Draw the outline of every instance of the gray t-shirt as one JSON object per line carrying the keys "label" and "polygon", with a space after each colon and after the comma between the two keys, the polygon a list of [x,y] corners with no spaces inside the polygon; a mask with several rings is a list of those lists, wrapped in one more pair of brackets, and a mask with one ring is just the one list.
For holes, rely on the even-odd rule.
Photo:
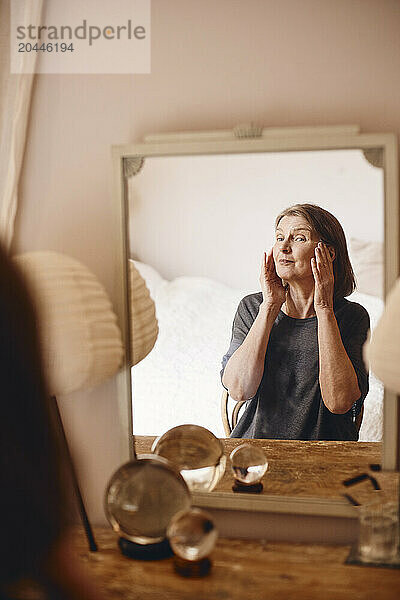
{"label": "gray t-shirt", "polygon": [[[313,440],[358,440],[358,434],[353,420],[360,411],[365,397],[368,392],[368,375],[362,357],[362,347],[366,339],[369,326],[369,316],[365,308],[357,303],[342,299],[335,304],[334,309],[343,344],[356,372],[361,393],[360,397],[350,411],[344,414],[333,414],[324,405],[319,384],[319,353],[317,333],[317,317],[302,319],[293,318],[280,311],[272,327],[266,353],[262,380],[255,396],[247,402],[244,412],[237,425],[232,432],[231,437],[241,438],[288,439]],[[221,376],[229,359],[245,338],[258,313],[259,307],[262,301],[262,292],[246,296],[241,300],[234,319],[231,342],[228,352],[223,358]]]}

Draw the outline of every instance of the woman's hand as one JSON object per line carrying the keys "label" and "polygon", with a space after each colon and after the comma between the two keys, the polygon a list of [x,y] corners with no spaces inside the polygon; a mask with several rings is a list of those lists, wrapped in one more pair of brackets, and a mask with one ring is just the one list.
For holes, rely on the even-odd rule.
{"label": "woman's hand", "polygon": [[261,268],[260,280],[261,288],[263,295],[263,299],[266,304],[276,306],[280,309],[286,298],[286,289],[282,283],[282,281],[277,274],[273,257],[272,248],[268,253],[264,252]]}
{"label": "woman's hand", "polygon": [[315,284],[314,293],[314,310],[318,316],[318,312],[327,310],[329,311],[333,310],[334,280],[333,264],[334,254],[332,256],[328,248],[323,242],[319,242],[315,250],[315,258],[311,258],[311,266]]}

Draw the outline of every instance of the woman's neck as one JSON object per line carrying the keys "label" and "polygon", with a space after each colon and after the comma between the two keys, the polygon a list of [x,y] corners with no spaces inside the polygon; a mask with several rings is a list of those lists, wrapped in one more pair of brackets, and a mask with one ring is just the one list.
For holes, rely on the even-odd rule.
{"label": "woman's neck", "polygon": [[314,285],[310,288],[299,287],[293,286],[289,284],[286,295],[286,299],[282,307],[282,311],[288,316],[301,319],[309,318],[315,316],[314,303]]}

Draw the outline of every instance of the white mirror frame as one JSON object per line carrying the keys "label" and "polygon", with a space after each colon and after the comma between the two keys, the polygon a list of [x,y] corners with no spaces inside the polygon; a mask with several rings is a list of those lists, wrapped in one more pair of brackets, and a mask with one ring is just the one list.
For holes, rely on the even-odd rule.
{"label": "white mirror frame", "polygon": [[[128,251],[128,221],[127,176],[135,158],[175,155],[293,151],[347,149],[381,150],[384,164],[385,258],[385,297],[399,275],[399,249],[398,159],[396,135],[390,133],[362,134],[357,125],[303,128],[259,128],[250,125],[239,127],[234,130],[153,135],[146,137],[144,143],[114,146],[112,150],[115,179],[115,201],[121,237],[118,253],[118,274],[120,282],[119,299],[116,308],[121,326],[126,352],[126,363],[119,376],[119,404],[124,453],[132,459],[134,455],[131,390],[129,333],[128,280],[127,266]],[[194,494],[194,504],[217,511],[240,511],[244,514],[254,513],[263,514],[265,523],[266,513],[274,513],[273,518],[285,515],[319,516],[323,519],[335,518],[336,541],[348,541],[349,536],[354,538],[354,530],[350,535],[349,518],[355,518],[354,509],[343,500],[332,501],[320,498],[307,498],[267,495],[256,497],[217,492]],[[400,414],[397,395],[385,391],[384,402],[382,464],[384,470],[399,470],[399,420]],[[234,532],[230,525],[227,530],[232,536]],[[337,534],[341,527],[343,535]]]}

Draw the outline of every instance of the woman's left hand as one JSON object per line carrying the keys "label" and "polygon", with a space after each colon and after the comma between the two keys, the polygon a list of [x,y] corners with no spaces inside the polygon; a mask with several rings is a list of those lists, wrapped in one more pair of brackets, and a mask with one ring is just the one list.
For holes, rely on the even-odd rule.
{"label": "woman's left hand", "polygon": [[311,260],[311,266],[315,284],[314,291],[314,308],[317,315],[319,311],[333,310],[334,281],[333,264],[334,257],[332,257],[328,248],[323,242],[319,242],[315,250],[315,256]]}

